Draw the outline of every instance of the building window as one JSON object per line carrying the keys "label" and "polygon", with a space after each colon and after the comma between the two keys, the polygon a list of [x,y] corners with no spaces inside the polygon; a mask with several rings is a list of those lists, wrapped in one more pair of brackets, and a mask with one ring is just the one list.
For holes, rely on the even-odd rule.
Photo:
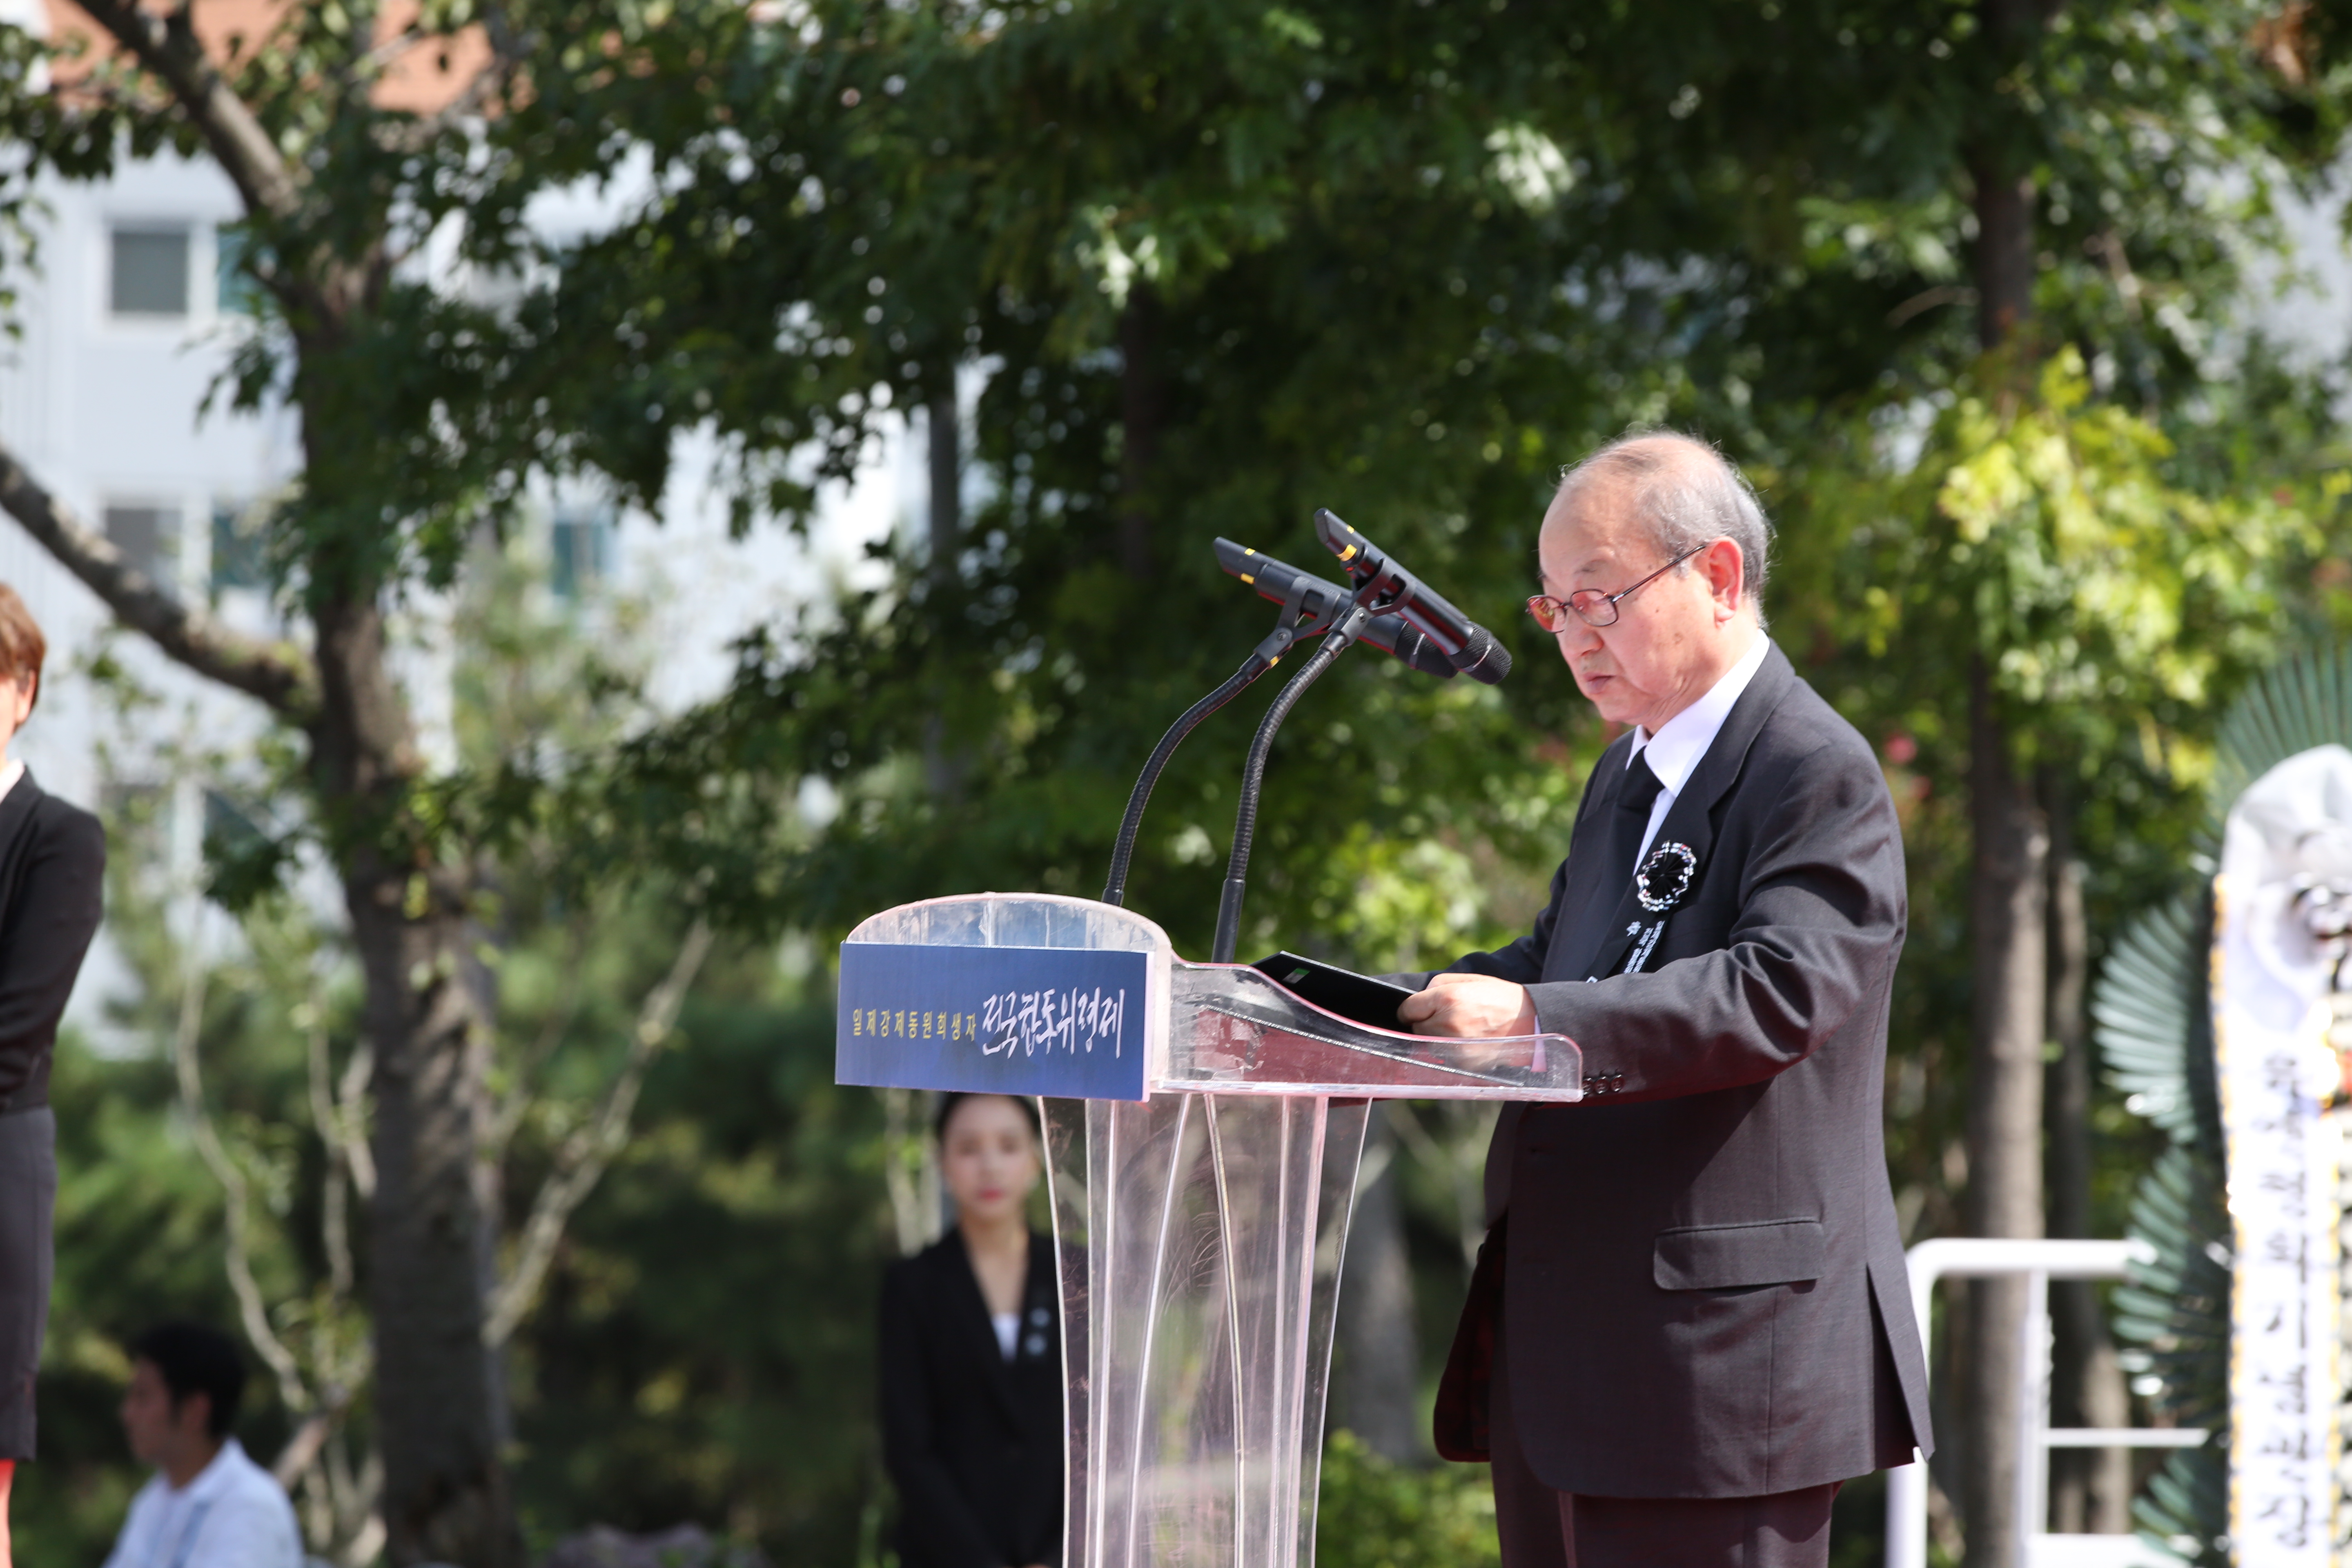
{"label": "building window", "polygon": [[144,505],[109,505],[102,513],[105,536],[121,551],[128,564],[162,584],[169,583],[178,554],[179,514],[175,509]]}
{"label": "building window", "polygon": [[190,232],[185,226],[119,226],[111,232],[110,312],[119,318],[180,319],[188,316],[190,304]]}
{"label": "building window", "polygon": [[603,579],[610,570],[614,523],[610,509],[599,507],[559,507],[555,512],[551,537],[551,587],[557,597],[572,602]]}
{"label": "building window", "polygon": [[211,585],[215,592],[226,589],[266,589],[268,585],[267,557],[262,532],[263,517],[255,510],[219,500],[213,507],[211,536]]}

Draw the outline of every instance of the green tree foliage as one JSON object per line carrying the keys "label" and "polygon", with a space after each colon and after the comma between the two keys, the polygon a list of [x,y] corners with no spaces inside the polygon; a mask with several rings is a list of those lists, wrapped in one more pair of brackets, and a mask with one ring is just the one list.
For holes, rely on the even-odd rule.
{"label": "green tree foliage", "polygon": [[1381,1458],[1344,1431],[1332,1437],[1323,1455],[1315,1556],[1321,1568],[1481,1568],[1500,1563],[1493,1495],[1485,1467],[1447,1466],[1433,1469],[1409,1468]]}
{"label": "green tree foliage", "polygon": [[[1127,777],[1164,722],[1254,642],[1266,610],[1213,572],[1205,544],[1220,531],[1314,567],[1308,512],[1333,504],[1512,640],[1523,670],[1500,694],[1430,685],[1356,654],[1307,701],[1275,770],[1253,941],[1314,929],[1376,958],[1489,936],[1524,913],[1523,870],[1545,858],[1597,739],[1517,614],[1541,502],[1557,465],[1634,419],[1696,423],[1749,462],[1785,517],[1781,635],[1828,683],[1882,693],[1854,716],[1918,735],[1952,712],[1954,643],[1922,611],[2015,595],[1984,636],[2039,618],[2005,668],[2048,703],[2170,664],[2175,707],[2228,689],[2334,510],[2261,500],[2312,450],[2226,437],[2300,395],[2241,343],[2246,241],[2265,242],[2269,193],[2331,142],[2334,101],[2315,54],[2288,80],[2254,45],[2259,9],[2063,11],[2027,67],[1996,57],[1975,15],[1853,6],[1689,7],[1572,16],[1535,7],[1236,7],[1200,1],[1144,6],[815,7],[772,71],[698,78],[734,132],[666,145],[692,174],[643,218],[574,258],[567,287],[589,301],[635,301],[648,419],[709,419],[747,454],[938,395],[943,356],[988,370],[971,455],[986,493],[945,576],[913,537],[892,545],[893,581],[750,653],[733,695],[641,756],[634,784],[687,780],[728,764],[826,777],[848,803],[830,833],[784,875],[725,879],[749,899],[835,926],[912,892],[992,885],[1092,890]],[[2040,342],[2078,346],[2046,376],[2031,344],[2012,377],[1974,370],[1966,150],[1978,107],[1999,99],[2035,163],[2046,248]],[[1255,698],[1202,732],[1154,803],[1134,898],[1198,950],[1231,809],[1228,763]],[[2092,510],[2104,542],[2068,535],[2012,581],[1931,542],[1959,515],[1937,502],[2054,428],[2080,473],[2047,519],[2008,492],[1947,498],[2009,545]],[[760,232],[817,226],[860,260],[834,282],[751,270],[723,298],[697,287]],[[1383,895],[1441,853],[1490,899],[1413,917],[1409,944],[1377,935]],[[661,381],[763,349],[769,330],[817,350],[793,389]],[[2092,642],[2059,654],[2060,623],[2116,568],[2134,574]],[[1929,664],[1885,665],[1888,595],[1909,604]],[[938,724],[964,766],[949,799],[911,762]],[[675,851],[739,870],[731,839]],[[2181,505],[2205,552],[2161,540]],[[2188,392],[2233,363],[2246,384]]]}

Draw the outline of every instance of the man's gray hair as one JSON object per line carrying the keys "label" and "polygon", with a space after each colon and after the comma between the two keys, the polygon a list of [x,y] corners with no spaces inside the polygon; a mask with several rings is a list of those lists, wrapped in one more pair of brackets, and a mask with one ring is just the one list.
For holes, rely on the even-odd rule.
{"label": "man's gray hair", "polygon": [[[1727,537],[1739,546],[1743,559],[1743,590],[1761,619],[1771,528],[1759,499],[1743,476],[1709,442],[1676,431],[1654,430],[1633,433],[1614,440],[1563,471],[1555,500],[1572,499],[1595,484],[1625,485],[1635,510],[1666,560]],[[1676,571],[1689,570],[1686,561]]]}

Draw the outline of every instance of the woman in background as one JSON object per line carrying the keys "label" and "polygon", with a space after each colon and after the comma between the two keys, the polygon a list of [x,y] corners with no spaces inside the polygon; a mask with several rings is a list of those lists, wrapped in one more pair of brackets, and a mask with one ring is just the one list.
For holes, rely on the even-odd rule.
{"label": "woman in background", "polygon": [[35,1378],[46,1322],[53,1266],[51,1230],[56,1187],[55,1126],[47,1090],[58,1023],[100,920],[105,851],[102,829],[91,815],[44,793],[7,747],[36,706],[46,647],[42,634],[17,593],[0,583],[0,1568],[11,1562],[5,1518],[16,1462],[35,1457]]}
{"label": "woman in background", "polygon": [[883,1285],[879,1351],[884,1455],[899,1498],[898,1548],[902,1568],[1057,1568],[1062,1542],[1064,1379],[1053,1242],[1027,1227],[1025,1204],[1042,1172],[1042,1153],[1034,1102],[991,1093],[945,1095],[937,1121],[943,1178],[956,1210],[956,1226],[924,1252],[892,1265]]}

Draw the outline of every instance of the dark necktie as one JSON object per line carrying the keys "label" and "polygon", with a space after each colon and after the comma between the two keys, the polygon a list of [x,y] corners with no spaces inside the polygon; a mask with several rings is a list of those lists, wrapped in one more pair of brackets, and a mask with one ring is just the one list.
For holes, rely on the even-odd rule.
{"label": "dark necktie", "polygon": [[1655,800],[1664,785],[1649,766],[1645,752],[1634,753],[1617,795],[1613,837],[1620,888],[1608,890],[1612,898],[1638,869],[1638,859]]}

